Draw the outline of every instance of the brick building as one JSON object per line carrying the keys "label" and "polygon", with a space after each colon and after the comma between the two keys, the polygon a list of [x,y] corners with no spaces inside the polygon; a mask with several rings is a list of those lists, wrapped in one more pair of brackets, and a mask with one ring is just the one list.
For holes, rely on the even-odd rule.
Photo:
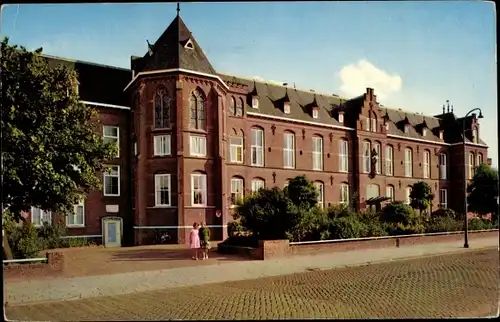
{"label": "brick building", "polygon": [[[165,31],[143,57],[131,57],[131,70],[48,57],[51,64],[65,64],[79,73],[79,91],[82,101],[98,108],[103,138],[119,143],[119,156],[107,163],[114,170],[109,174],[103,174],[104,190],[91,193],[66,220],[71,235],[102,237],[107,245],[150,244],[152,231],[157,228],[168,231],[174,242],[184,243],[192,223],[204,220],[212,227],[213,239],[223,239],[234,201],[261,187],[284,187],[289,179],[304,174],[316,184],[320,192],[319,203],[324,207],[340,203],[348,203],[355,194],[359,199],[358,207],[364,208],[368,199],[385,195],[396,200],[407,200],[411,185],[418,181],[427,181],[436,195],[432,208],[441,206],[463,211],[464,170],[471,179],[474,167],[486,160],[488,146],[479,138],[480,128],[475,114],[466,119],[456,117],[448,105],[438,115],[430,116],[384,107],[377,101],[374,90],[369,88],[358,97],[348,98],[300,90],[288,85],[279,85],[217,73],[178,14]],[[35,208],[31,215],[35,224],[45,220],[58,220]],[[462,143],[462,123],[466,126],[466,147]],[[468,162],[464,164],[465,152]]]}

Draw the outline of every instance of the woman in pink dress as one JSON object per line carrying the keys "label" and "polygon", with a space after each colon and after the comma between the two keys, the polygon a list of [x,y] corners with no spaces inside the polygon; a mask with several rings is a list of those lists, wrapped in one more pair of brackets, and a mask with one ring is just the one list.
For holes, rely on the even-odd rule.
{"label": "woman in pink dress", "polygon": [[201,246],[200,244],[199,231],[198,227],[199,227],[198,223],[193,223],[193,228],[190,233],[190,237],[189,241],[190,247],[193,251],[193,255],[192,259],[194,260],[198,260],[198,254]]}

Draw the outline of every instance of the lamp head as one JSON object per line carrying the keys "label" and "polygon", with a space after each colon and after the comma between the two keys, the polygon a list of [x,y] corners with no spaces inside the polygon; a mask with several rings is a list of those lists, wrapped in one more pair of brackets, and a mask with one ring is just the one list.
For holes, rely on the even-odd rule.
{"label": "lamp head", "polygon": [[478,119],[482,119],[483,117],[481,109],[480,112],[478,116]]}

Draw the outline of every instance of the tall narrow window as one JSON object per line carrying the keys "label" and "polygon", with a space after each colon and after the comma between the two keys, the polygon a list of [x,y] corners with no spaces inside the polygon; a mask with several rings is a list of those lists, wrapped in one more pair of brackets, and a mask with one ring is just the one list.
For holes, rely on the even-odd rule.
{"label": "tall narrow window", "polygon": [[32,207],[31,210],[31,221],[33,225],[33,226],[37,227],[41,226],[45,223],[50,224],[52,223],[52,213],[49,211],[45,211],[38,208]]}
{"label": "tall narrow window", "polygon": [[430,176],[430,152],[428,151],[424,151],[423,158],[423,178],[429,178]]}
{"label": "tall narrow window", "polygon": [[447,156],[445,153],[441,153],[440,156],[440,179],[442,180],[446,180],[447,178]]}
{"label": "tall narrow window", "polygon": [[371,131],[373,132],[377,132],[377,119],[373,116],[375,115],[372,115],[371,122]]}
{"label": "tall narrow window", "polygon": [[105,167],[103,174],[103,182],[104,196],[120,196],[120,167],[118,166],[110,165]]}
{"label": "tall narrow window", "polygon": [[474,164],[475,158],[474,153],[469,153],[468,171],[468,179],[472,179],[472,178],[474,174]]}
{"label": "tall narrow window", "polygon": [[242,200],[244,196],[244,184],[243,179],[239,178],[232,178],[231,181],[231,205],[233,206],[237,205],[238,201]]}
{"label": "tall narrow window", "polygon": [[265,188],[265,184],[264,180],[260,179],[253,179],[251,182],[251,190],[252,192],[256,192],[260,190],[261,189]]}
{"label": "tall narrow window", "polygon": [[204,136],[199,136],[191,135],[190,138],[190,155],[193,156],[200,157],[204,157],[207,155],[206,148],[206,137]]}
{"label": "tall narrow window", "polygon": [[190,101],[190,109],[191,117],[190,126],[192,129],[205,130],[205,102],[203,97],[201,93],[197,90],[191,94]]}
{"label": "tall narrow window", "polygon": [[236,106],[236,111],[235,115],[238,116],[242,116],[243,114],[243,101],[240,97],[237,101]]}
{"label": "tall narrow window", "polygon": [[170,174],[157,174],[154,176],[155,182],[155,206],[160,207],[171,206],[171,179]]}
{"label": "tall narrow window", "polygon": [[324,208],[324,184],[321,182],[314,182],[314,185],[317,190],[318,194],[318,200],[317,198],[318,203],[317,203],[318,205],[321,209]]}
{"label": "tall narrow window", "polygon": [[191,175],[191,200],[192,206],[207,206],[207,183],[205,174],[196,173]]}
{"label": "tall narrow window", "polygon": [[448,208],[447,205],[447,190],[445,189],[440,189],[440,200],[439,198],[440,205],[439,203],[440,208]]}
{"label": "tall narrow window", "polygon": [[367,200],[372,198],[376,198],[380,196],[380,189],[379,185],[375,184],[369,184],[367,185],[366,198]]}
{"label": "tall narrow window", "polygon": [[316,136],[312,138],[312,152],[313,170],[323,170],[323,140],[320,136]]}
{"label": "tall narrow window", "polygon": [[85,225],[84,206],[84,200],[80,200],[73,208],[73,212],[66,215],[66,225],[68,228],[77,227],[82,227]]}
{"label": "tall narrow window", "polygon": [[379,174],[381,173],[381,161],[380,163],[381,157],[381,147],[379,143],[375,143],[374,146],[374,148],[376,153],[375,160],[376,160],[375,167],[376,173]]}
{"label": "tall narrow window", "polygon": [[283,158],[283,164],[284,168],[295,168],[295,138],[293,133],[285,133],[284,136]]}
{"label": "tall narrow window", "polygon": [[229,115],[234,116],[236,115],[236,101],[234,97],[230,97],[229,104]]}
{"label": "tall narrow window", "polygon": [[363,144],[363,157],[362,155],[363,160],[362,165],[363,163],[363,173],[370,173],[371,169],[371,143],[367,141],[364,141]]}
{"label": "tall narrow window", "polygon": [[119,158],[120,154],[120,146],[119,141],[120,143],[119,136],[119,127],[115,126],[110,126],[104,125],[103,128],[103,139],[104,143],[112,143],[116,144],[117,148],[117,151],[116,158]]}
{"label": "tall narrow window", "polygon": [[341,139],[339,142],[339,171],[342,172],[348,172],[348,142],[347,140]]}
{"label": "tall narrow window", "polygon": [[243,163],[243,137],[239,136],[234,136],[236,137],[230,137],[230,161],[233,163]]}
{"label": "tall narrow window", "polygon": [[253,166],[257,166],[261,167],[264,166],[264,134],[263,130],[255,128],[254,127],[251,131],[251,165]]}
{"label": "tall narrow window", "polygon": [[349,203],[349,185],[346,183],[342,183],[340,186],[340,204],[344,205],[348,205]]}
{"label": "tall narrow window", "polygon": [[405,169],[405,177],[412,177],[413,175],[413,171],[412,173],[413,168],[412,161],[412,151],[410,148],[406,148],[405,151],[404,167]]}
{"label": "tall narrow window", "polygon": [[390,198],[389,201],[393,202],[395,199],[395,195],[394,186],[390,185],[386,186],[386,197]]}
{"label": "tall narrow window", "polygon": [[473,143],[478,143],[478,132],[476,128],[475,127],[472,131],[472,139]]}
{"label": "tall narrow window", "polygon": [[477,156],[477,161],[476,166],[480,166],[483,162],[483,157],[482,153],[478,153]]}
{"label": "tall narrow window", "polygon": [[393,147],[388,145],[387,145],[385,149],[385,172],[387,176],[393,176],[394,160]]}
{"label": "tall narrow window", "polygon": [[406,198],[405,197],[406,201],[405,199],[406,204],[410,204],[411,203],[411,199],[410,197],[412,190],[412,188],[411,187],[407,187],[405,190]]}
{"label": "tall narrow window", "polygon": [[171,100],[167,93],[163,90],[156,92],[155,99],[155,128],[170,128],[171,124],[170,116],[171,110]]}

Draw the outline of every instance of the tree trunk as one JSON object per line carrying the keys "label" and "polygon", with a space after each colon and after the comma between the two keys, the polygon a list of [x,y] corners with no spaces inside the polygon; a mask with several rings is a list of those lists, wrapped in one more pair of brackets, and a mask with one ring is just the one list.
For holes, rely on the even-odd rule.
{"label": "tree trunk", "polygon": [[14,259],[13,258],[12,252],[11,250],[8,239],[7,232],[4,230],[2,230],[3,238],[3,244],[4,258],[8,260]]}

